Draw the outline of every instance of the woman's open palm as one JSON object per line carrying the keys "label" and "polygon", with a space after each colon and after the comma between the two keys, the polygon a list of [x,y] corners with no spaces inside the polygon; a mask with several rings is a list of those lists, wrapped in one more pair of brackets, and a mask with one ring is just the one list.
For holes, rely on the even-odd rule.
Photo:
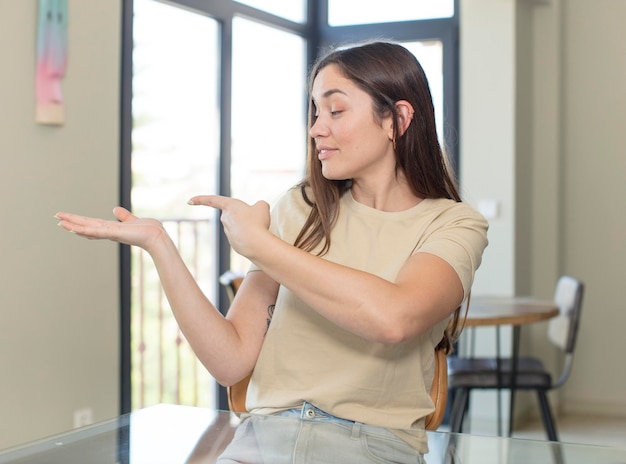
{"label": "woman's open palm", "polygon": [[106,239],[140,247],[150,252],[151,246],[165,231],[161,223],[157,219],[139,218],[123,207],[116,207],[113,211],[114,216],[119,220],[107,220],[82,216],[65,212],[60,212],[55,215],[61,221],[57,224],[68,231],[88,239]]}

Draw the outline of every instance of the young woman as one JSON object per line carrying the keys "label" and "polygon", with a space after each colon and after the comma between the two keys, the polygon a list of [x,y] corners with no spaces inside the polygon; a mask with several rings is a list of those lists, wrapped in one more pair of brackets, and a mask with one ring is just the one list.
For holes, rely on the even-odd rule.
{"label": "young woman", "polygon": [[[115,222],[58,212],[61,227],[87,238],[108,239],[141,247],[151,255],[179,325],[201,361],[222,385],[232,385],[254,370],[247,396],[248,411],[264,414],[299,414],[350,423],[423,430],[424,418],[434,409],[429,394],[434,372],[433,353],[439,342],[449,346],[455,333],[459,308],[468,294],[486,244],[486,219],[462,201],[437,137],[433,105],[426,77],[416,58],[402,46],[385,42],[373,42],[333,51],[315,63],[310,78],[308,174],[302,183],[285,193],[271,212],[264,201],[251,206],[235,199],[210,195],[193,197],[189,204],[220,208],[222,224],[232,247],[253,263],[225,318],[208,301],[186,268],[175,247],[158,220],[137,218],[124,208],[114,208]],[[264,142],[268,146],[281,142],[279,129]],[[425,433],[417,441],[416,447],[422,454],[427,450]]]}

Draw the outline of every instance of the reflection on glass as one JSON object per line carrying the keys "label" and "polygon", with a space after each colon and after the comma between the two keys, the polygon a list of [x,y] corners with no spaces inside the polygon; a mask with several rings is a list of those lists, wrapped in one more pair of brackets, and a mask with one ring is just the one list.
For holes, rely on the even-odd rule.
{"label": "reflection on glass", "polygon": [[452,17],[454,13],[454,0],[387,0],[383,1],[377,0],[329,0],[328,23],[332,26],[336,26],[404,21]]}
{"label": "reflection on glass", "polygon": [[[135,0],[134,9],[132,170],[133,182],[131,195],[133,210],[137,215],[160,218],[178,247],[183,258],[209,298],[214,299],[216,278],[214,262],[215,236],[207,209],[187,206],[187,199],[196,194],[217,192],[217,166],[219,150],[218,63],[218,24],[213,19],[152,0]],[[132,280],[131,296],[132,402],[133,410],[161,402],[208,406],[214,406],[215,381],[201,365],[183,338],[166,302],[152,261],[140,249],[132,247]]]}
{"label": "reflection on glass", "polygon": [[306,8],[307,0],[238,0],[238,2],[284,18],[295,22],[302,23],[306,22]]}
{"label": "reflection on glass", "polygon": [[[238,17],[233,20],[233,81],[231,195],[250,203],[262,200],[272,203],[281,194],[300,180],[303,175],[306,156],[306,87],[305,42],[301,37]],[[234,254],[231,269],[243,271],[248,265]]]}

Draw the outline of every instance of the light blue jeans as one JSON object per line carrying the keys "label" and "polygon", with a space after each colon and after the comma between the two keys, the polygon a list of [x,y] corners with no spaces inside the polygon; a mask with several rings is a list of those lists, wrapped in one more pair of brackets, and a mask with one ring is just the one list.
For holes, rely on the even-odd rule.
{"label": "light blue jeans", "polygon": [[424,456],[403,440],[385,428],[372,426],[335,417],[305,402],[301,408],[289,410],[275,415],[246,415],[236,430],[233,440],[217,460],[218,464],[243,463],[292,464],[371,463],[425,464]]}

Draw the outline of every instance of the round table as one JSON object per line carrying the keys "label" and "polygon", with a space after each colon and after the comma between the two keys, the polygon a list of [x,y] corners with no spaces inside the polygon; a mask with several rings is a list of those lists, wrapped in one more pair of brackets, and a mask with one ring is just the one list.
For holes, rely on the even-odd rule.
{"label": "round table", "polygon": [[466,328],[467,327],[509,325],[518,326],[547,320],[558,315],[559,309],[555,302],[550,300],[541,300],[529,297],[497,297],[477,296],[470,299],[469,309],[465,323]]}

